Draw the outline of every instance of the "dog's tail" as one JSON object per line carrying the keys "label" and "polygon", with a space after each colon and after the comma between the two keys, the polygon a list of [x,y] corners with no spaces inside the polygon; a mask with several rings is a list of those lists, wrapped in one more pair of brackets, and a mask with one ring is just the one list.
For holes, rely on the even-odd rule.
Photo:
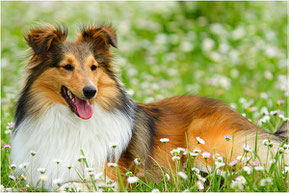
{"label": "dog's tail", "polygon": [[284,138],[284,139],[289,136],[289,122],[287,121],[283,123],[280,127],[274,134],[274,135]]}

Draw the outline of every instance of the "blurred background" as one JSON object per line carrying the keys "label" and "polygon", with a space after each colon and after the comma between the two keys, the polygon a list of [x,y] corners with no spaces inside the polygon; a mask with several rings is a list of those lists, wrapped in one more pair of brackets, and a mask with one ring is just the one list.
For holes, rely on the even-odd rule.
{"label": "blurred background", "polygon": [[[151,102],[175,95],[190,94],[212,97],[221,100],[235,108],[241,113],[247,113],[249,118],[257,121],[260,113],[251,114],[264,106],[274,110],[278,100],[284,100],[288,94],[286,90],[288,85],[286,71],[286,33],[287,15],[286,2],[30,2],[26,2],[2,2],[2,85],[2,123],[6,124],[13,120],[15,101],[20,88],[23,75],[23,67],[27,62],[28,46],[24,43],[23,33],[32,27],[42,22],[66,24],[69,29],[69,40],[74,40],[76,33],[82,24],[111,24],[116,29],[118,37],[118,49],[113,49],[115,56],[114,64],[119,68],[119,74],[129,93],[136,101],[146,103]],[[286,114],[284,105],[281,110]]]}

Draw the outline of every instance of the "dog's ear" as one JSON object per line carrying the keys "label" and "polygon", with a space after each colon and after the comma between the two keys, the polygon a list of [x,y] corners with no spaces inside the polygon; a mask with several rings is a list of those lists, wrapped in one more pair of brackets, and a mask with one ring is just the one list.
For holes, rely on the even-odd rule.
{"label": "dog's ear", "polygon": [[56,27],[51,25],[47,25],[41,28],[32,29],[25,35],[25,39],[27,43],[32,49],[36,55],[39,55],[46,52],[54,46],[66,40],[68,31],[66,27]]}
{"label": "dog's ear", "polygon": [[117,37],[115,32],[110,26],[106,26],[102,25],[103,26],[89,26],[85,28],[83,28],[81,33],[78,37],[78,40],[87,42],[93,46],[93,49],[98,50],[104,49],[105,50],[109,49],[110,46],[117,48]]}

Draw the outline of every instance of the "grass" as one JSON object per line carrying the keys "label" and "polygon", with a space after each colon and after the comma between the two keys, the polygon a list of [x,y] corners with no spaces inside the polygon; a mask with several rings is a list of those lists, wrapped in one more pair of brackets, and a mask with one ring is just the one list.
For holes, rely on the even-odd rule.
{"label": "grass", "polygon": [[[274,132],[288,116],[288,81],[286,72],[287,44],[286,34],[287,14],[286,2],[2,2],[2,39],[1,114],[1,145],[8,144],[11,136],[10,129],[5,127],[13,120],[17,95],[21,87],[21,79],[26,58],[27,48],[23,38],[23,33],[37,22],[60,23],[66,24],[70,31],[69,38],[72,39],[77,28],[80,24],[103,23],[112,23],[117,31],[119,44],[118,49],[114,49],[115,55],[114,63],[120,70],[120,76],[126,87],[136,101],[147,103],[176,95],[193,94],[215,98],[223,101],[264,129]],[[194,160],[189,158],[187,166],[180,166],[179,171],[183,171],[188,176],[187,181],[178,176],[173,176],[170,171],[163,171],[170,175],[170,180],[164,179],[157,184],[140,178],[138,183],[130,185],[130,191],[151,191],[155,189],[164,191],[288,191],[288,173],[283,172],[285,168],[283,154],[278,155],[279,167],[273,166],[271,170],[257,171],[250,165],[252,171],[249,175],[242,169],[239,161],[233,174],[231,167],[226,167],[224,177],[217,175],[215,168],[208,174],[200,173],[206,179],[203,190],[198,189],[196,184],[203,179],[190,170],[194,165]],[[21,186],[7,176],[11,175],[9,153],[2,149],[1,154],[1,184],[6,188],[15,188],[19,191]],[[242,175],[247,182],[241,185],[235,179]],[[41,186],[37,189],[26,189],[26,191],[41,191]],[[277,115],[269,114],[278,109]],[[23,187],[25,183],[23,179],[20,183]],[[267,185],[261,186],[261,181]],[[263,115],[268,111],[269,115]]]}

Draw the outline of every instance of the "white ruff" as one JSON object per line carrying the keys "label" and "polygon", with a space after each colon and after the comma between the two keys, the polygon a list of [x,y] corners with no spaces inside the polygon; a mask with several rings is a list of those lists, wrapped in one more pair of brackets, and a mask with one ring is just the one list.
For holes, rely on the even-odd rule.
{"label": "white ruff", "polygon": [[[34,186],[39,179],[40,173],[36,168],[46,168],[46,174],[48,178],[45,185],[46,188],[57,187],[52,182],[56,179],[60,179],[64,182],[71,181],[81,181],[76,172],[76,168],[82,175],[86,173],[84,164],[77,161],[81,153],[80,151],[82,147],[90,168],[94,168],[96,172],[102,172],[108,159],[112,159],[113,153],[112,144],[118,144],[115,153],[116,159],[118,160],[122,152],[127,146],[130,140],[132,133],[132,120],[126,116],[119,110],[112,112],[107,112],[97,105],[93,105],[93,116],[88,120],[83,120],[76,116],[68,107],[61,105],[54,105],[39,119],[32,117],[27,117],[19,126],[17,133],[12,142],[12,160],[14,164],[20,164],[24,162],[29,162],[27,177],[27,182],[30,183],[30,169],[32,161],[32,179]],[[70,173],[66,165],[74,165]],[[32,159],[31,150],[38,152]],[[54,160],[62,160],[58,167]]]}

